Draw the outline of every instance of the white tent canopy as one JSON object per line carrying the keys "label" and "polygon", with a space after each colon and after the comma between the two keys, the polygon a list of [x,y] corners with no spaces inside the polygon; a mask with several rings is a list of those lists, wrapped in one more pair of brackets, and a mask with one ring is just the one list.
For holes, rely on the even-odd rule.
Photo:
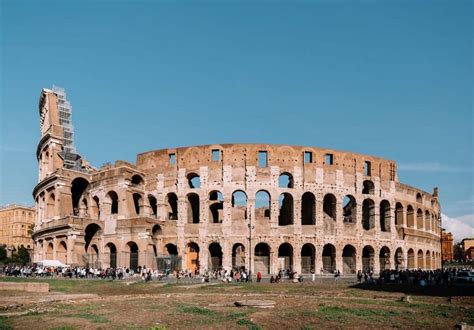
{"label": "white tent canopy", "polygon": [[66,267],[68,266],[62,263],[58,260],[43,260],[37,263],[45,267]]}

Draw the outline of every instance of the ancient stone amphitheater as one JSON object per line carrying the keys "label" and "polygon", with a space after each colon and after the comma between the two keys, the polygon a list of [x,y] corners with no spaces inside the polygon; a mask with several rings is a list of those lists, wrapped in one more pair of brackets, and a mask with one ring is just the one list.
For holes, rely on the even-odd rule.
{"label": "ancient stone amphitheater", "polygon": [[184,269],[197,272],[219,268],[236,269],[244,268],[273,275],[283,268],[302,273],[330,273],[337,270],[346,275],[360,270],[372,270],[417,268],[430,269],[440,267],[440,207],[436,187],[432,194],[398,182],[396,162],[371,156],[314,147],[260,144],[233,144],[197,146],[151,151],[137,155],[136,165],[121,160],[94,170],[78,154],[63,152],[68,144],[64,123],[55,116],[61,109],[61,93],[44,89],[40,99],[40,109],[42,137],[37,150],[40,171],[38,184],[33,193],[36,203],[35,260],[56,259],[66,264],[86,264],[97,267],[128,267],[133,269],[142,266],[163,270]]}

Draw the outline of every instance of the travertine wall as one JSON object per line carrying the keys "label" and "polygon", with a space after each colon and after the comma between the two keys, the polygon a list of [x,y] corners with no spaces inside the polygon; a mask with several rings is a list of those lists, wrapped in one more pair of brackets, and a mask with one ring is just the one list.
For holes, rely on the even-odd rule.
{"label": "travertine wall", "polygon": [[[398,182],[395,162],[371,156],[311,147],[257,144],[227,144],[159,150],[138,154],[136,165],[120,161],[89,173],[78,172],[54,166],[52,171],[40,175],[41,180],[33,192],[36,200],[35,259],[57,259],[70,264],[90,264],[105,267],[112,265],[129,267],[143,264],[156,269],[155,256],[179,254],[181,268],[200,271],[221,266],[228,269],[243,266],[256,272],[275,273],[283,267],[299,272],[331,272],[337,269],[346,274],[369,268],[377,273],[382,268],[421,268],[430,269],[440,267],[440,208],[436,190],[431,194]],[[259,163],[259,154],[262,150],[268,154],[266,167]],[[269,195],[269,206],[260,198],[255,197]],[[289,183],[279,182],[281,174],[286,175]],[[191,187],[191,182],[201,181],[198,187]],[[343,207],[350,200],[349,207]]]}

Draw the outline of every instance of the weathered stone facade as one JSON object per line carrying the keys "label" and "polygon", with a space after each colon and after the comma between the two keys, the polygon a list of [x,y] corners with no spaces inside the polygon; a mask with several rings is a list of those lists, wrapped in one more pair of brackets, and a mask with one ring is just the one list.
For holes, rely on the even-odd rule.
{"label": "weathered stone facade", "polygon": [[31,237],[31,229],[34,224],[34,208],[31,207],[13,204],[0,207],[0,245],[5,245],[10,252],[17,249],[22,246],[30,250],[33,248],[33,241]]}
{"label": "weathered stone facade", "polygon": [[332,272],[337,269],[345,274],[370,268],[377,272],[382,268],[419,268],[430,269],[440,267],[440,209],[437,189],[431,194],[398,182],[395,162],[371,156],[312,147],[259,144],[233,144],[198,146],[151,151],[137,155],[136,164],[119,161],[96,170],[86,164],[81,168],[65,168],[60,157],[62,134],[61,125],[53,120],[57,100],[54,92],[44,89],[40,99],[40,114],[42,118],[49,115],[48,127],[42,126],[42,135],[37,154],[40,165],[40,180],[33,193],[36,203],[35,260],[58,259],[68,264],[96,264],[103,267],[116,266],[135,267],[139,265],[156,268],[156,257],[173,255],[179,261],[178,268],[201,271],[222,266],[227,269],[245,267],[253,272],[276,273],[281,267],[303,273]]}

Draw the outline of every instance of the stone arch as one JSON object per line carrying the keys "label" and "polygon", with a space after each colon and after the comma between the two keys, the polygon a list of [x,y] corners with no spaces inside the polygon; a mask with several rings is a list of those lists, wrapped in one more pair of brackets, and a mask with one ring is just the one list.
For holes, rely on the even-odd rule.
{"label": "stone arch", "polygon": [[386,246],[383,246],[380,251],[379,255],[380,271],[389,270],[391,267],[390,261],[391,259],[390,253],[390,249]]}
{"label": "stone arch", "polygon": [[280,174],[278,182],[278,186],[281,188],[294,188],[294,183],[293,176],[288,172],[282,172],[284,173]]}
{"label": "stone arch", "polygon": [[132,195],[135,212],[136,215],[140,215],[141,212],[140,211],[142,200],[142,195],[138,193],[133,193],[133,195]]}
{"label": "stone arch", "polygon": [[343,222],[346,223],[356,223],[357,209],[357,203],[355,197],[351,195],[346,195],[343,199],[342,207],[343,213]]}
{"label": "stone arch", "polygon": [[414,269],[416,268],[415,257],[414,249],[410,248],[407,253],[407,268],[410,269]]}
{"label": "stone arch", "polygon": [[87,190],[89,186],[89,182],[85,179],[81,177],[76,177],[78,178],[73,179],[71,183],[71,199],[72,205],[73,215],[78,216],[79,216],[79,212],[80,202],[84,197],[84,194],[86,190]]}
{"label": "stone arch", "polygon": [[56,255],[56,259],[60,261],[60,262],[64,264],[68,264],[67,255],[67,243],[64,241],[60,241],[57,246]]}
{"label": "stone arch", "polygon": [[107,193],[107,198],[110,204],[110,214],[118,214],[119,212],[119,203],[118,194],[114,191],[112,190]]}
{"label": "stone arch", "polygon": [[424,227],[426,231],[431,231],[431,215],[429,211],[427,209],[425,212],[425,225]]}
{"label": "stone arch", "polygon": [[192,172],[190,173],[188,173],[186,177],[187,177],[188,183],[189,188],[196,189],[200,188],[201,184],[200,176],[196,173]]}
{"label": "stone arch", "polygon": [[287,193],[282,193],[279,198],[279,213],[278,222],[279,226],[284,226],[293,224],[294,211],[294,207],[293,198],[291,194]]}
{"label": "stone arch", "polygon": [[323,270],[325,272],[334,273],[336,269],[336,251],[335,247],[331,244],[326,244],[323,248],[322,254]]}
{"label": "stone arch", "polygon": [[356,272],[356,250],[353,246],[348,244],[344,247],[342,252],[343,268],[343,274],[355,274]]}
{"label": "stone arch", "polygon": [[237,243],[233,245],[232,252],[232,269],[238,271],[236,270],[241,270],[245,269],[246,258],[244,245],[240,243]]}
{"label": "stone arch", "polygon": [[47,203],[46,206],[46,218],[49,219],[53,218],[56,214],[55,215],[56,201],[55,194],[52,192],[51,192],[48,197]]}
{"label": "stone arch", "polygon": [[171,192],[167,194],[166,199],[167,220],[177,220],[178,218],[178,199],[176,194]]}
{"label": "stone arch", "polygon": [[200,222],[200,206],[199,195],[198,195],[194,193],[189,193],[187,196],[187,223],[191,224],[193,223],[195,224]]}
{"label": "stone arch", "polygon": [[375,257],[374,259],[375,252],[373,247],[369,245],[368,245],[363,248],[362,253],[362,270],[363,272],[367,272],[374,271],[375,261]]}
{"label": "stone arch", "polygon": [[231,218],[234,220],[242,220],[247,219],[247,195],[244,191],[240,190],[237,190],[232,193],[231,205],[232,203],[232,214]]}
{"label": "stone arch", "polygon": [[216,242],[214,242],[209,245],[208,250],[209,248],[209,262],[208,269],[212,271],[215,270],[222,268],[222,264],[223,254],[222,249],[220,244]]}
{"label": "stone arch", "polygon": [[416,202],[420,204],[424,203],[423,202],[423,199],[421,193],[417,193],[416,196]]}
{"label": "stone arch", "polygon": [[185,252],[186,268],[189,271],[196,274],[199,272],[200,266],[200,249],[198,244],[194,242],[189,242],[186,246]]}
{"label": "stone arch", "polygon": [[139,250],[138,246],[135,242],[131,241],[130,241],[125,245],[127,245],[129,254],[129,267],[130,269],[135,271],[135,273],[138,269],[139,263]]}
{"label": "stone arch", "polygon": [[404,209],[402,204],[400,203],[396,203],[395,212],[395,225],[399,226],[403,225],[403,215]]}
{"label": "stone arch", "polygon": [[375,194],[375,188],[374,183],[370,180],[367,180],[363,181],[363,187],[362,194]]}
{"label": "stone arch", "polygon": [[383,199],[380,203],[380,228],[382,232],[390,232],[391,216],[391,207],[389,201]]}
{"label": "stone arch", "polygon": [[113,268],[117,268],[117,250],[116,245],[110,242],[105,245],[106,254],[108,254],[108,257],[109,267]]}
{"label": "stone arch", "polygon": [[99,268],[100,266],[99,249],[97,245],[95,244],[90,244],[87,250],[88,261],[87,264],[90,268],[91,267]]}
{"label": "stone arch", "polygon": [[223,212],[224,197],[223,196],[221,192],[217,191],[212,191],[209,195],[209,218],[212,223],[221,223],[224,217]]}
{"label": "stone arch", "polygon": [[370,230],[374,228],[375,226],[375,204],[373,200],[371,199],[366,199],[363,201],[362,210],[362,221],[363,229],[366,230]]}
{"label": "stone arch", "polygon": [[416,227],[415,226],[414,210],[412,206],[410,205],[408,205],[407,208],[407,227],[412,228]]}
{"label": "stone arch", "polygon": [[404,268],[404,258],[403,249],[400,247],[396,249],[394,257],[394,262],[395,268],[396,270],[400,270]]}
{"label": "stone arch", "polygon": [[422,230],[424,226],[423,225],[423,211],[420,209],[418,209],[417,212],[417,229]]}
{"label": "stone arch", "polygon": [[425,256],[426,254],[425,263],[426,264],[425,267],[428,271],[429,270],[432,268],[431,259],[431,254],[429,250],[427,250]]}
{"label": "stone arch", "polygon": [[315,271],[315,250],[316,252],[314,245],[310,243],[307,243],[302,246],[301,253],[301,271],[303,274],[314,273]]}
{"label": "stone arch", "polygon": [[285,242],[280,245],[278,249],[278,253],[279,267],[280,270],[287,270],[291,272],[293,271],[293,248],[291,244]]}
{"label": "stone arch", "polygon": [[52,242],[50,242],[46,245],[46,249],[45,258],[47,260],[51,260],[53,259],[54,247]]}
{"label": "stone arch", "polygon": [[336,197],[332,194],[329,193],[324,196],[323,203],[323,208],[324,218],[330,220],[336,221]]}
{"label": "stone arch", "polygon": [[268,220],[270,219],[271,207],[271,196],[268,191],[263,190],[259,190],[256,194],[255,201],[255,218],[258,220]]}
{"label": "stone arch", "polygon": [[424,260],[424,254],[422,250],[420,249],[419,248],[417,255],[417,268],[422,269],[426,268],[425,267]]}
{"label": "stone arch", "polygon": [[148,200],[151,210],[151,214],[153,217],[157,217],[157,201],[156,197],[151,194],[148,195]]}
{"label": "stone arch", "polygon": [[89,247],[92,243],[96,243],[100,238],[102,233],[102,229],[98,224],[94,223],[89,223],[85,228],[84,233],[85,246],[84,247],[85,249],[85,253],[88,253]]}
{"label": "stone arch", "polygon": [[178,250],[176,245],[171,243],[169,243],[165,245],[165,253],[169,256],[178,256]]}
{"label": "stone arch", "polygon": [[270,274],[270,252],[271,252],[270,248],[268,244],[262,242],[257,244],[254,249],[254,269],[255,273],[258,273],[259,271],[263,274]]}
{"label": "stone arch", "polygon": [[140,185],[144,184],[144,180],[142,176],[137,174],[136,174],[131,177],[131,184],[134,185]]}
{"label": "stone arch", "polygon": [[315,225],[316,223],[316,200],[314,194],[310,192],[306,192],[302,195],[301,204],[301,224],[304,225]]}

